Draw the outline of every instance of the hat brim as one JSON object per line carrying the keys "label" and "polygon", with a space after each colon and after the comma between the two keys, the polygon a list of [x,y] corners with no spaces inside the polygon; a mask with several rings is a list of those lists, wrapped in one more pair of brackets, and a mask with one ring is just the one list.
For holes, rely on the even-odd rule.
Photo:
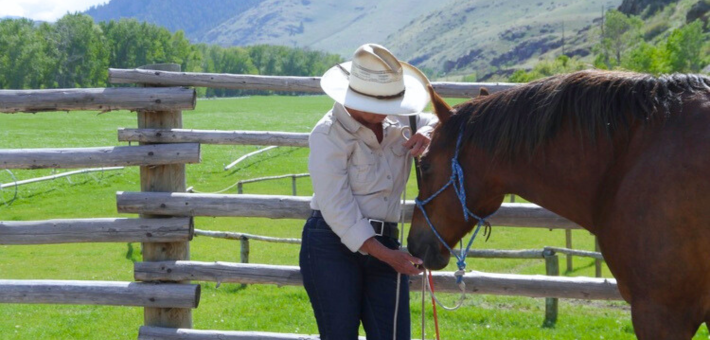
{"label": "hat brim", "polygon": [[[348,77],[338,66],[334,66],[325,73],[321,79],[321,87],[327,95],[337,102],[345,106],[356,110],[379,114],[408,116],[406,115],[414,115],[420,112],[425,108],[429,101],[429,96],[426,87],[428,81],[419,71],[409,64],[402,62],[405,91],[402,96],[390,99],[379,99],[358,93],[349,88],[349,82]],[[352,62],[347,62],[340,64],[345,70],[350,71]]]}

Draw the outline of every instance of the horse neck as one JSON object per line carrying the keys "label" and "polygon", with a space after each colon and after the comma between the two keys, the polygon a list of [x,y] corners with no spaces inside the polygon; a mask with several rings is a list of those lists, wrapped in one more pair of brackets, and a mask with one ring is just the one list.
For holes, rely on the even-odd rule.
{"label": "horse neck", "polygon": [[505,184],[506,192],[515,194],[575,222],[593,232],[595,204],[601,188],[605,185],[605,177],[609,172],[619,151],[614,149],[612,140],[601,137],[594,144],[587,140],[583,142],[569,128],[530,157],[523,157],[501,167],[501,171],[495,171],[501,175],[500,181]]}

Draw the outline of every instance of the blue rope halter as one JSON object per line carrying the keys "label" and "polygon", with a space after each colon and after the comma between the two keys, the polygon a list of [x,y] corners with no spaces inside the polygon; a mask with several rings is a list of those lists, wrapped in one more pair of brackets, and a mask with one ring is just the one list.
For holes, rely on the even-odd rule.
{"label": "blue rope halter", "polygon": [[[481,227],[486,224],[486,219],[494,214],[483,217],[479,217],[468,209],[466,205],[466,194],[464,184],[464,175],[463,170],[458,159],[465,125],[461,125],[456,144],[455,154],[451,161],[452,174],[448,182],[442,187],[428,198],[422,201],[415,197],[415,202],[417,206],[421,211],[426,221],[435,235],[439,240],[457,259],[457,264],[459,271],[457,277],[457,283],[461,283],[466,265],[465,260],[468,253]],[[452,187],[461,204],[465,221],[472,217],[478,221],[477,225],[466,247],[460,249],[460,254],[458,254],[447,244],[431,222],[429,217],[423,206],[430,202],[450,186]]]}

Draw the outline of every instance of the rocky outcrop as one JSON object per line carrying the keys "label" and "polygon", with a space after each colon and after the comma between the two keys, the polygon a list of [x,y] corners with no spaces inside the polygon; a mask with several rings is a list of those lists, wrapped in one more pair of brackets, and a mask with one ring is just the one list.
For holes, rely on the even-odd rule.
{"label": "rocky outcrop", "polygon": [[708,20],[710,17],[710,0],[701,0],[693,5],[689,11],[686,16],[686,23],[690,23],[696,20],[703,20],[706,33],[710,28],[708,24]]}

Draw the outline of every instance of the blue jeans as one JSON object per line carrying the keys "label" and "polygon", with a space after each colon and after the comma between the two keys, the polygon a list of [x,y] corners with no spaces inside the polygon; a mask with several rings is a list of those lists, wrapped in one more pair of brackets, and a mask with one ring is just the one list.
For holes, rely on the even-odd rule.
{"label": "blue jeans", "polygon": [[[391,266],[371,256],[351,252],[341,241],[322,218],[310,217],[304,227],[299,261],[305,288],[308,294],[314,311],[320,334],[321,340],[357,340],[360,322],[362,322],[368,340],[393,340],[393,328],[396,293],[397,273]],[[400,298],[397,320],[397,340],[411,340],[408,275],[401,275]],[[398,249],[399,243],[392,238],[376,237],[382,244],[392,249]]]}

